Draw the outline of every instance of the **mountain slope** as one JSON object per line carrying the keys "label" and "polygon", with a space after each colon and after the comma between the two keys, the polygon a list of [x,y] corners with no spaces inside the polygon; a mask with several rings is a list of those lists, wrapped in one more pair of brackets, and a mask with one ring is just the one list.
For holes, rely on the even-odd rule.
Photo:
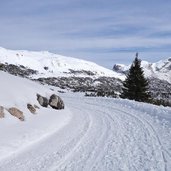
{"label": "mountain slope", "polygon": [[[141,65],[143,68],[145,76],[150,78],[151,77],[156,78],[162,80],[169,81],[167,82],[171,83],[171,58],[169,58],[165,60],[161,60],[155,63],[150,63],[146,61],[142,61],[141,64]],[[115,64],[113,68],[114,71],[120,73],[125,74],[128,70],[130,67],[130,65],[116,64]]]}
{"label": "mountain slope", "polygon": [[[119,95],[121,91],[122,86],[122,82],[125,78],[125,74],[128,70],[130,66],[120,65],[115,65],[114,68],[115,72],[102,67],[94,63],[83,60],[67,57],[62,56],[46,52],[17,51],[0,48],[0,69],[11,74],[16,75],[34,80],[39,82],[43,84],[46,84],[58,87],[62,89],[69,89],[74,91],[87,92],[86,95],[95,95],[115,97]],[[144,61],[142,61],[142,65],[145,71],[145,74],[148,78],[150,86],[150,91],[153,98],[158,99],[162,99],[168,102],[171,96],[171,72],[170,68],[171,64],[170,59],[164,60],[157,63],[152,64]]]}
{"label": "mountain slope", "polygon": [[71,76],[76,76],[83,77],[88,76],[88,77],[92,76],[96,77],[103,76],[121,78],[122,80],[123,76],[120,74],[116,73],[111,70],[107,69],[92,62],[87,61],[74,58],[68,57],[63,56],[47,52],[37,52],[18,50],[9,50],[2,48],[0,48],[0,63],[4,63],[13,64],[18,66],[21,65],[25,67],[29,68],[33,70],[37,70],[38,72],[37,74],[32,76],[33,78],[46,77],[50,77]]}
{"label": "mountain slope", "polygon": [[[8,50],[0,47],[0,63],[7,64],[12,64],[16,66],[29,68],[28,69],[33,69],[33,73],[30,74],[30,77],[35,79],[39,78],[58,77],[87,77],[91,78],[106,77],[110,77],[117,78],[123,80],[125,79],[125,74],[131,65],[115,64],[113,68],[113,71],[105,68],[96,64],[92,62],[87,61],[69,57],[62,56],[44,51],[40,52],[36,52],[20,50]],[[142,61],[142,66],[144,70],[145,76],[150,78],[151,77],[167,81],[171,84],[171,58],[167,58],[169,59],[164,60],[154,63],[150,63],[146,61]]]}

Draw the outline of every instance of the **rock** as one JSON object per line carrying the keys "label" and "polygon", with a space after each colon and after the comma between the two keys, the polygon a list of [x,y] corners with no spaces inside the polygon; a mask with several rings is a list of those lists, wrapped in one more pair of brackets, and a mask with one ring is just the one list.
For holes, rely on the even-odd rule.
{"label": "rock", "polygon": [[0,70],[3,70],[4,64],[0,63]]}
{"label": "rock", "polygon": [[38,71],[27,68],[22,65],[17,66],[12,64],[6,64],[8,63],[4,64],[1,64],[0,62],[0,70],[2,70],[9,73],[13,75],[17,75],[19,76],[28,78],[30,76],[34,74],[37,74],[38,72]]}
{"label": "rock", "polygon": [[38,94],[37,95],[37,99],[39,103],[41,106],[46,107],[48,106],[48,99],[47,98],[42,96]]}
{"label": "rock", "polygon": [[39,106],[38,106],[34,104],[34,108],[39,109],[40,109]]}
{"label": "rock", "polygon": [[27,104],[27,107],[31,113],[35,114],[36,113],[36,109],[30,104]]}
{"label": "rock", "polygon": [[0,118],[4,118],[5,114],[4,113],[4,107],[2,106],[0,106]]}
{"label": "rock", "polygon": [[22,121],[24,121],[24,117],[23,112],[18,109],[14,107],[12,107],[8,109],[8,112],[12,115],[16,117]]}
{"label": "rock", "polygon": [[44,70],[48,70],[49,69],[46,65],[44,68]]}
{"label": "rock", "polygon": [[49,104],[52,108],[57,109],[64,109],[64,103],[62,99],[58,96],[54,94],[52,95],[51,96],[49,100]]}

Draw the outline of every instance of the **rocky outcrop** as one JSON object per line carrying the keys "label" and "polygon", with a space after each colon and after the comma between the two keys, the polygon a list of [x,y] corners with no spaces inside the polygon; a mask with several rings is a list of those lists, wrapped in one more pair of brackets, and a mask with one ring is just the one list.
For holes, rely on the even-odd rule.
{"label": "rocky outcrop", "polygon": [[149,86],[149,91],[151,95],[154,99],[162,99],[166,101],[168,100],[171,104],[171,84],[166,81],[154,78],[150,78],[149,80],[148,78]]}
{"label": "rocky outcrop", "polygon": [[64,109],[64,103],[62,99],[58,96],[54,94],[50,96],[49,103],[50,106],[55,109]]}
{"label": "rocky outcrop", "polygon": [[62,89],[69,89],[74,91],[75,92],[85,92],[89,91],[92,92],[105,91],[103,90],[110,92],[111,90],[116,92],[120,92],[121,90],[122,83],[121,80],[111,77],[100,77],[96,78],[84,77],[79,77],[73,76],[75,77],[56,77],[58,78],[52,77],[42,78],[36,79],[38,80],[34,79],[32,80],[37,81],[43,84],[46,84],[51,85],[56,87],[60,87]]}
{"label": "rocky outcrop", "polygon": [[42,96],[38,94],[37,95],[37,99],[40,105],[44,107],[47,107],[48,106],[48,102],[49,102],[47,98]]}
{"label": "rocky outcrop", "polygon": [[120,64],[115,64],[113,67],[113,71],[117,72],[118,73],[127,74],[128,72],[128,70],[125,70],[125,66]]}
{"label": "rocky outcrop", "polygon": [[96,74],[95,73],[91,71],[81,70],[77,70],[69,69],[70,72],[68,73],[76,75],[83,74],[89,76],[95,76]]}
{"label": "rocky outcrop", "polygon": [[35,114],[36,112],[35,106],[34,108],[33,105],[32,105],[28,103],[27,106],[27,107],[32,114]]}
{"label": "rocky outcrop", "polygon": [[0,106],[0,118],[4,118],[5,114],[4,113],[4,107],[2,106]]}
{"label": "rocky outcrop", "polygon": [[24,77],[29,78],[29,76],[33,75],[38,73],[38,71],[27,68],[22,65],[16,66],[18,65],[8,64],[7,63],[5,64],[0,63],[0,70],[2,70],[9,73],[13,75]]}
{"label": "rocky outcrop", "polygon": [[12,107],[8,109],[8,112],[12,115],[18,118],[19,120],[24,121],[24,117],[23,112],[16,108],[16,107]]}

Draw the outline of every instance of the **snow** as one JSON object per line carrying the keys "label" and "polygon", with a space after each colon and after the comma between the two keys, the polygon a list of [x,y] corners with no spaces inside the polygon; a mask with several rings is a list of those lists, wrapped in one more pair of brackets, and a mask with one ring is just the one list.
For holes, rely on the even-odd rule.
{"label": "snow", "polygon": [[[124,78],[124,76],[111,70],[107,69],[92,62],[87,61],[70,57],[67,57],[55,54],[48,52],[40,51],[42,52],[38,52],[19,50],[10,50],[2,48],[0,48],[0,61],[1,63],[5,63],[17,65],[22,65],[31,69],[40,71],[38,75],[34,75],[33,78],[46,77],[68,76],[73,76],[73,74],[69,74],[70,70],[81,71],[81,70],[90,71],[94,73],[96,78],[97,77],[102,76],[114,77],[122,79]],[[85,76],[89,76],[88,75],[82,74],[77,75],[83,77]],[[48,70],[45,70],[44,67],[48,67]]]}
{"label": "snow", "polygon": [[[1,84],[0,89],[0,105],[5,107],[6,109],[12,107],[16,107],[24,112],[25,120],[26,121],[22,122],[18,119],[9,114],[6,110],[5,113],[5,118],[0,119],[0,131],[1,129],[0,138],[0,159],[1,159],[15,153],[17,151],[44,138],[45,138],[54,132],[60,129],[68,123],[71,117],[71,113],[67,109],[59,111],[54,110],[50,108],[41,108],[36,99],[36,94],[38,93],[44,96],[49,97],[53,92],[46,88],[41,85],[35,83],[28,80],[13,76],[3,72],[0,72],[0,80]],[[27,108],[27,103],[35,104],[40,107],[37,111],[35,115],[31,114]]]}
{"label": "snow", "polygon": [[[154,77],[159,79],[164,80],[170,83],[171,83],[171,58],[168,58],[168,59],[157,61],[159,62],[154,63],[150,63],[146,61],[141,61],[141,65],[144,71],[145,76],[151,78],[149,77]],[[125,72],[126,71],[130,68],[131,65],[117,64],[116,65],[120,68],[120,72],[123,71]]]}
{"label": "snow", "polygon": [[[0,120],[0,170],[11,171],[44,171],[51,170],[49,171],[63,170],[68,171],[72,170],[77,171],[87,171],[91,170],[96,171],[107,171],[111,170],[120,171],[148,171],[171,171],[171,108],[136,102],[127,100],[107,98],[86,97],[79,93],[74,93],[68,92],[60,94],[66,106],[65,110],[57,111],[50,108],[41,108],[36,115],[30,114],[24,105],[28,102],[36,103],[35,96],[37,92],[48,97],[52,92],[49,87],[40,85],[25,79],[20,78],[1,72],[0,73],[0,80],[1,84],[0,95],[0,104],[7,106],[15,105],[23,110],[26,116],[26,121],[22,122],[18,120],[6,113],[6,117]],[[53,93],[56,93],[58,89],[54,87]]]}

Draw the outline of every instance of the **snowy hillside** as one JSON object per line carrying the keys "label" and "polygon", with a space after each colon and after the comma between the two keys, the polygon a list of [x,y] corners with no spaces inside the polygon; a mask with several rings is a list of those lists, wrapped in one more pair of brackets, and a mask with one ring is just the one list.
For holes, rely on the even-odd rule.
{"label": "snowy hillside", "polygon": [[[7,72],[13,75],[19,76],[24,78],[28,78],[41,83],[58,87],[62,89],[66,89],[71,90],[75,92],[88,92],[88,94],[92,94],[93,91],[93,95],[102,94],[109,97],[115,97],[119,95],[122,89],[122,82],[125,78],[125,74],[128,70],[130,66],[120,65],[114,65],[114,71],[104,68],[94,63],[87,61],[69,57],[67,57],[47,52],[37,52],[18,50],[8,50],[0,47],[0,70]],[[145,74],[148,78],[149,82],[149,87],[153,98],[158,99],[162,99],[166,101],[170,101],[171,93],[171,62],[170,57],[168,60],[158,61],[160,62],[151,64],[142,60],[142,65],[144,68]]]}
{"label": "snowy hillside", "polygon": [[74,75],[79,76],[92,76],[96,77],[103,76],[120,78],[124,78],[122,75],[114,72],[113,71],[100,66],[92,62],[87,61],[74,58],[68,57],[63,56],[47,52],[36,52],[20,50],[9,50],[2,48],[0,48],[0,63],[5,63],[17,65],[21,65],[25,67],[29,68],[33,70],[37,70],[39,73],[31,77],[37,78],[42,77],[51,77],[66,76],[70,76]]}
{"label": "snowy hillside", "polygon": [[88,98],[79,93],[66,93],[60,94],[66,105],[64,110],[58,111],[48,108],[41,107],[34,115],[28,112],[26,105],[27,102],[38,104],[35,98],[36,93],[40,93],[47,97],[52,93],[57,93],[58,88],[40,85],[25,79],[10,75],[1,71],[0,76],[1,87],[0,88],[0,104],[6,107],[15,106],[22,110],[27,118],[23,123],[6,112],[4,118],[0,118],[0,171],[46,171],[48,170],[53,171],[57,170],[64,171],[68,171],[72,170],[77,171],[106,171],[110,170],[117,171],[134,171],[138,170],[145,171],[149,170],[162,171],[171,171],[171,109],[127,100],[104,98]]}
{"label": "snowy hillside", "polygon": [[[145,76],[148,77],[152,77],[162,80],[169,81],[167,82],[171,83],[171,58],[169,58],[165,60],[161,60],[155,63],[150,63],[146,61],[142,61],[141,64],[144,70]],[[115,64],[113,68],[114,71],[120,73],[126,73],[130,67],[130,65],[126,65],[128,66],[121,64]]]}
{"label": "snowy hillside", "polygon": [[[0,118],[0,162],[4,158],[9,156],[13,154],[13,155],[17,152],[23,150],[27,146],[29,146],[36,142],[40,141],[43,138],[45,138],[65,125],[69,121],[71,116],[69,111],[67,109],[59,111],[54,110],[51,108],[46,108],[40,107],[36,97],[37,92],[42,95],[48,97],[53,93],[51,90],[44,87],[31,81],[8,74],[1,71],[0,74],[0,105],[7,109],[11,107],[16,107],[24,113],[25,121],[21,121],[17,118],[13,116],[5,109],[5,114],[4,118]],[[35,104],[41,108],[36,110],[36,114],[32,114],[27,108],[27,103]],[[1,165],[0,166],[0,170],[2,170]],[[9,169],[4,169],[7,170]]]}

